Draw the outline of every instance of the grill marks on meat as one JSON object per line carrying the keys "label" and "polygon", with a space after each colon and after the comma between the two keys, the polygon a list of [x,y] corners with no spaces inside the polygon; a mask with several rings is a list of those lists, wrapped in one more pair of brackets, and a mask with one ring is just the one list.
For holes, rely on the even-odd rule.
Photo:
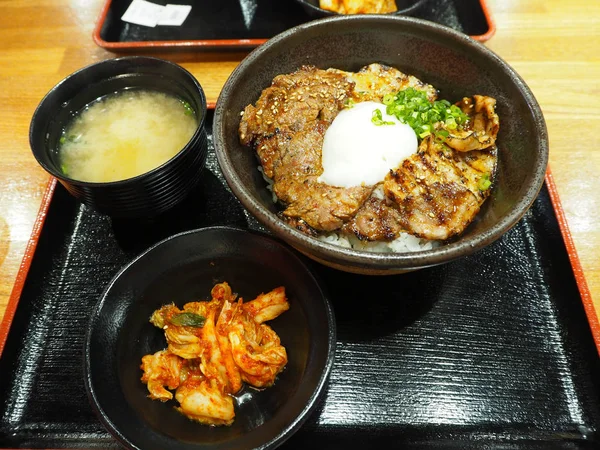
{"label": "grill marks on meat", "polygon": [[391,171],[384,181],[384,189],[386,196],[395,203],[400,213],[402,225],[408,230],[421,237],[429,239],[445,239],[461,231],[466,218],[472,219],[480,207],[474,194],[464,186],[463,178],[452,163],[451,155],[445,154],[444,150],[438,151],[431,138],[424,140],[417,154],[403,162],[401,168]]}
{"label": "grill marks on meat", "polygon": [[426,239],[445,240],[460,233],[472,222],[491,189],[479,190],[482,177],[493,178],[496,169],[497,153],[495,143],[499,127],[499,119],[495,112],[495,99],[476,95],[456,103],[470,118],[470,127],[459,132],[452,132],[443,145],[430,136],[422,141],[417,153],[405,160],[401,166],[390,171],[383,183],[384,198],[372,196],[374,186],[338,188],[316,181],[322,173],[321,150],[326,130],[349,99],[357,102],[371,100],[380,101],[384,95],[411,87],[425,91],[432,102],[438,94],[433,87],[395,69],[373,63],[355,73],[335,69],[321,70],[307,66],[293,73],[277,76],[270,87],[264,90],[255,106],[249,105],[245,108],[239,129],[241,143],[254,146],[266,176],[274,180],[273,191],[286,207],[280,214],[289,224],[308,234],[315,235],[320,231],[341,231],[355,234],[360,240],[391,241],[404,231]]}
{"label": "grill marks on meat", "polygon": [[399,210],[388,201],[374,197],[370,197],[363,205],[352,220],[345,224],[341,231],[353,234],[361,240],[378,241],[390,241],[398,237],[399,234],[405,230]]}
{"label": "grill marks on meat", "polygon": [[459,131],[452,131],[446,140],[446,144],[455,150],[463,152],[488,148],[495,144],[499,127],[499,119],[495,111],[496,101],[494,98],[476,95],[471,98],[466,97],[456,105],[461,108],[461,110],[470,117],[470,126],[466,129]]}
{"label": "grill marks on meat", "polygon": [[372,64],[362,68],[357,72],[346,72],[336,69],[328,69],[328,72],[339,73],[344,75],[355,83],[355,95],[354,99],[357,101],[381,101],[384,95],[389,94],[393,94],[411,87],[417,90],[424,91],[427,95],[428,99],[433,102],[437,99],[437,90],[432,86],[423,82],[414,76],[405,74],[394,68],[379,64]]}
{"label": "grill marks on meat", "polygon": [[490,189],[479,190],[480,179],[485,176],[493,175],[496,166],[497,152],[496,148],[465,153],[454,152],[446,146],[435,142],[431,136],[422,141],[418,153],[406,159],[400,167],[391,171],[386,177],[384,183],[385,200],[370,199],[346,227],[362,239],[375,240],[389,240],[395,238],[400,232],[405,231],[425,239],[445,240],[462,232],[474,218],[479,211],[481,205],[489,195]]}
{"label": "grill marks on meat", "polygon": [[313,67],[304,67],[291,74],[277,76],[270,87],[264,91],[255,106],[250,105],[245,108],[239,129],[241,142],[246,145],[253,144],[265,174],[274,181],[273,191],[286,207],[282,214],[297,226],[304,226],[298,221],[304,221],[308,226],[319,230],[330,231],[338,229],[353,216],[371,193],[373,187],[363,186],[348,188],[333,187],[316,181],[322,172],[321,152],[325,131],[353,93],[354,84],[342,73],[320,70]]}
{"label": "grill marks on meat", "polygon": [[361,240],[392,240],[404,231],[425,239],[445,240],[461,233],[473,220],[490,193],[490,189],[480,190],[480,180],[484,177],[494,178],[497,161],[497,149],[495,143],[499,127],[499,119],[495,111],[496,100],[492,98],[476,95],[471,98],[465,98],[456,104],[470,117],[471,127],[467,130],[450,136],[446,141],[447,146],[436,142],[431,135],[421,142],[418,153],[405,160],[401,166],[391,171],[384,181],[385,200],[370,198],[344,228],[345,231],[354,233]]}

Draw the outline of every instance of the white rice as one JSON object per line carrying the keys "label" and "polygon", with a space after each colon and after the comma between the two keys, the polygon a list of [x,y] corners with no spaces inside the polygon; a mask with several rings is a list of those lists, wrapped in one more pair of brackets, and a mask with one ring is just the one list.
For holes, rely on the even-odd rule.
{"label": "white rice", "polygon": [[263,168],[259,164],[258,169],[258,170],[261,174],[263,178],[267,183],[267,189],[271,192],[272,196],[272,199],[273,203],[277,203],[278,199],[276,195],[273,190],[273,180],[268,177],[267,176],[264,172]]}
{"label": "white rice", "polygon": [[343,247],[352,249],[372,252],[389,253],[403,253],[429,250],[439,245],[437,241],[422,239],[407,233],[401,233],[399,237],[389,242],[379,241],[361,241],[353,235],[342,234],[334,232],[318,236],[319,240]]}
{"label": "white rice", "polygon": [[[438,241],[422,239],[407,233],[401,233],[399,237],[391,241],[361,241],[355,236],[350,234],[334,232],[318,235],[318,238],[321,241],[347,248],[371,252],[390,253],[403,253],[430,250],[440,245]],[[271,192],[273,202],[277,203],[278,199],[273,190],[273,180],[266,176],[261,166],[259,164],[258,169],[264,179],[267,183],[267,189]],[[384,199],[384,193],[383,186],[379,185],[373,191],[371,197],[377,198],[381,200]]]}

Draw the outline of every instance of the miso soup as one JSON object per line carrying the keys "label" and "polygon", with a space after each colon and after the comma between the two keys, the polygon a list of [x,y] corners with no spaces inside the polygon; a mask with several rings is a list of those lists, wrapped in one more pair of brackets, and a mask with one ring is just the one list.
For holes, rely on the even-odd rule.
{"label": "miso soup", "polygon": [[109,182],[127,179],[147,172],[161,165],[173,157],[187,144],[197,128],[198,118],[189,104],[176,97],[160,92],[145,90],[124,90],[101,98],[90,104],[76,114],[65,128],[60,141],[58,155],[63,173],[73,179],[91,182]]}

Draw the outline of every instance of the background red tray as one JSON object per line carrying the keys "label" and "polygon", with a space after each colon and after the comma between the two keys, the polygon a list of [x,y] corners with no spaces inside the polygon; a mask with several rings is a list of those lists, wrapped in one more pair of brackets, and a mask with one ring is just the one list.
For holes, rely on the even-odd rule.
{"label": "background red tray", "polygon": [[[153,28],[122,22],[121,17],[132,0],[107,0],[102,9],[93,34],[94,41],[100,46],[112,51],[139,51],[145,49],[199,49],[254,48],[279,33],[293,26],[313,20],[295,0],[227,0],[194,2],[190,0],[180,0],[177,4],[192,4],[192,11],[181,27],[159,26]],[[454,28],[482,42],[492,37],[495,32],[495,26],[485,0],[428,0],[426,7],[414,13],[415,17],[439,23]],[[250,14],[240,5],[249,1],[255,2],[254,14]],[[166,0],[152,0],[156,3],[166,4]]]}

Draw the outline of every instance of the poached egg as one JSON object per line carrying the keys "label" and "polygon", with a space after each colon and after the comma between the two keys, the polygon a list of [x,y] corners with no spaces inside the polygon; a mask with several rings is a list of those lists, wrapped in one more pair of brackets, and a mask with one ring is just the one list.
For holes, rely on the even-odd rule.
{"label": "poached egg", "polygon": [[[417,152],[418,144],[416,134],[410,126],[401,122],[393,116],[387,114],[385,105],[371,101],[365,101],[339,112],[325,133],[322,151],[322,160],[323,172],[318,181],[333,186],[348,188],[363,185],[374,185],[384,180],[387,173],[401,164],[404,159]],[[380,110],[382,120],[385,124],[377,125],[371,120],[376,109]]]}

